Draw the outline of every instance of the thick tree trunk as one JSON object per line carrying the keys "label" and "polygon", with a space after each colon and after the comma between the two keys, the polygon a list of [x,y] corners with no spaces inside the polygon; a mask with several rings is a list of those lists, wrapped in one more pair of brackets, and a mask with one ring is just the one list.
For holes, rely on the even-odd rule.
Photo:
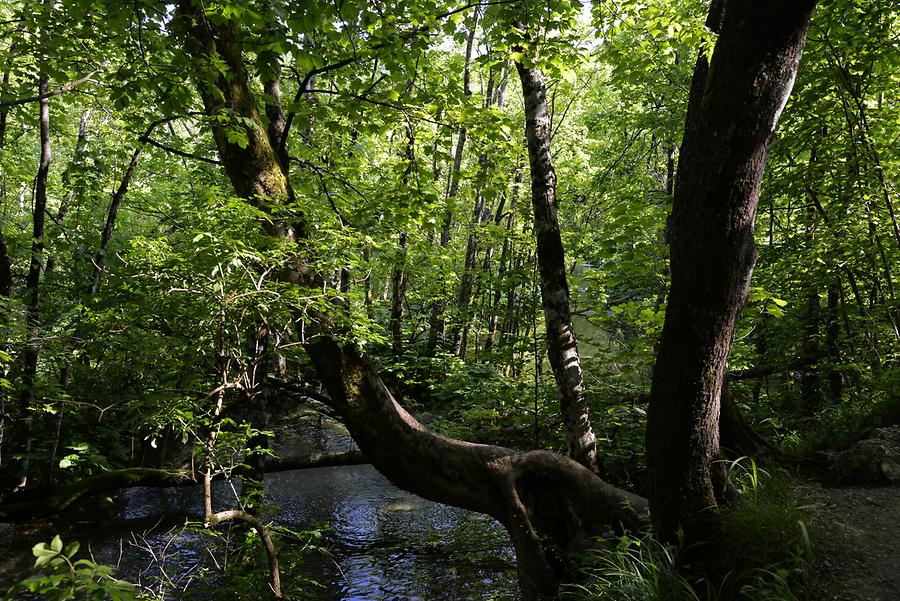
{"label": "thick tree trunk", "polygon": [[474,444],[447,438],[428,430],[398,404],[378,376],[374,366],[351,346],[342,347],[324,336],[308,347],[309,354],[332,399],[333,406],[343,417],[354,439],[376,468],[398,486],[423,497],[491,515],[503,524],[509,532],[516,550],[520,583],[526,599],[555,598],[559,581],[570,576],[563,565],[566,554],[584,549],[605,528],[617,528],[619,523],[630,529],[642,529],[647,518],[645,500],[607,484],[583,466],[562,456],[544,451],[521,453],[500,447]]}
{"label": "thick tree trunk", "polygon": [[652,480],[651,499],[655,531],[662,540],[674,542],[681,527],[689,544],[700,541],[717,541],[720,533],[716,517],[717,493],[724,487],[724,476],[718,468],[720,395],[737,315],[745,301],[755,260],[754,221],[768,146],[795,79],[814,0],[762,0],[755,2],[731,0],[713,3],[707,26],[720,33],[710,65],[701,53],[695,69],[677,175],[670,237],[672,285],[653,378],[647,433],[647,457]]}
{"label": "thick tree trunk", "polygon": [[531,184],[538,266],[549,360],[554,374],[564,422],[570,455],[595,473],[599,473],[595,436],[591,426],[585,394],[581,364],[570,312],[570,297],[566,274],[566,265],[557,213],[556,178],[551,159],[550,140],[551,130],[546,101],[546,88],[542,73],[536,69],[526,69],[521,63],[517,63],[524,97],[526,120],[526,133],[531,174]]}

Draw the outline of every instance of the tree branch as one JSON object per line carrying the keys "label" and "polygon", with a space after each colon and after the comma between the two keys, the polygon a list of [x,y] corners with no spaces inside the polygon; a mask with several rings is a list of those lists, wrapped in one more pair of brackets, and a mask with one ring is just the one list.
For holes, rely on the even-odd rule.
{"label": "tree branch", "polygon": [[216,165],[222,165],[221,161],[189,153],[163,144],[146,136],[141,136],[140,141],[170,153],[186,158],[197,160],[206,163]]}
{"label": "tree branch", "polygon": [[34,102],[61,95],[72,90],[76,87],[90,80],[100,70],[94,70],[90,73],[82,78],[45,93],[25,98],[11,100],[7,99],[0,99],[0,107],[4,107],[15,106]]}

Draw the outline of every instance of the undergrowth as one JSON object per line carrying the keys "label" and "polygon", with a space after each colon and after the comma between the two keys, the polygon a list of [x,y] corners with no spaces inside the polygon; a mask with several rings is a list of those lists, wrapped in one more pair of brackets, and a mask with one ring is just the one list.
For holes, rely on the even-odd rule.
{"label": "undergrowth", "polygon": [[567,587],[561,598],[569,600],[606,599],[613,601],[812,601],[810,584],[812,557],[810,541],[802,515],[790,501],[790,479],[784,473],[763,471],[753,460],[744,458],[730,464],[731,481],[740,494],[739,501],[721,513],[728,551],[721,556],[722,568],[719,576],[701,575],[683,563],[683,546],[662,544],[648,534],[640,537],[626,536],[611,540],[601,540],[584,562],[582,582]]}

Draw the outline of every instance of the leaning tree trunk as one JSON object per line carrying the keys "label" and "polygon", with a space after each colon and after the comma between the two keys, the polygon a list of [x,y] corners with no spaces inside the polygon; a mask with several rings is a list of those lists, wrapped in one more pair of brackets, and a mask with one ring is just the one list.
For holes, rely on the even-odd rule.
{"label": "leaning tree trunk", "polygon": [[585,395],[582,371],[569,305],[570,297],[566,274],[566,264],[557,214],[556,177],[552,163],[550,147],[551,126],[546,103],[546,88],[542,73],[536,69],[526,69],[521,63],[517,64],[524,97],[526,120],[526,133],[531,173],[532,201],[541,292],[549,359],[555,378],[565,425],[570,455],[595,473],[599,473],[595,436],[592,429]]}
{"label": "leaning tree trunk", "polygon": [[[646,500],[608,484],[574,461],[546,450],[523,453],[500,447],[474,444],[447,438],[428,430],[398,404],[380,378],[373,364],[351,344],[340,346],[324,329],[308,340],[306,349],[330,396],[332,406],[340,413],[357,443],[376,468],[401,487],[429,499],[489,514],[499,520],[509,530],[517,554],[520,583],[526,600],[555,597],[560,580],[568,576],[566,556],[591,544],[591,539],[610,527],[644,528],[646,518]],[[250,142],[244,148],[228,140],[223,129],[213,126],[213,134],[222,156],[224,169],[239,195],[264,209],[272,205],[258,200],[279,201],[290,184],[265,136],[241,56],[232,47],[233,31],[226,25],[207,22],[201,9],[183,0],[175,26],[199,41],[194,52],[197,65],[203,64],[214,50],[228,67],[228,73],[217,80],[203,79],[197,83],[208,109],[226,108],[238,116]],[[303,273],[300,261],[296,270],[284,277],[304,285],[316,279]],[[284,238],[299,228],[281,228],[271,232]]]}
{"label": "leaning tree trunk", "polygon": [[694,73],[676,183],[670,238],[671,286],[653,379],[647,433],[647,458],[652,480],[650,495],[654,527],[661,539],[674,542],[681,527],[688,542],[716,541],[720,532],[715,510],[725,475],[718,473],[720,395],[736,320],[746,297],[755,260],[754,223],[768,146],[792,88],[815,0],[714,1],[707,24],[720,35],[709,65],[705,54],[700,54]]}

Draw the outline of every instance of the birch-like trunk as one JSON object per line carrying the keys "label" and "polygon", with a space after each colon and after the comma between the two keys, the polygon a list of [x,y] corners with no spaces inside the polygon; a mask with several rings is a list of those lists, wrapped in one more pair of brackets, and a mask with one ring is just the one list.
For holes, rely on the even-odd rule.
{"label": "birch-like trunk", "polygon": [[558,200],[556,196],[556,179],[550,147],[551,127],[546,100],[546,87],[542,73],[534,68],[529,69],[517,62],[524,98],[526,119],[525,125],[531,174],[531,184],[538,266],[549,361],[554,374],[570,455],[595,473],[599,473],[595,435],[592,430],[586,399],[580,358],[570,312],[570,296],[566,273],[566,265],[558,218]]}

